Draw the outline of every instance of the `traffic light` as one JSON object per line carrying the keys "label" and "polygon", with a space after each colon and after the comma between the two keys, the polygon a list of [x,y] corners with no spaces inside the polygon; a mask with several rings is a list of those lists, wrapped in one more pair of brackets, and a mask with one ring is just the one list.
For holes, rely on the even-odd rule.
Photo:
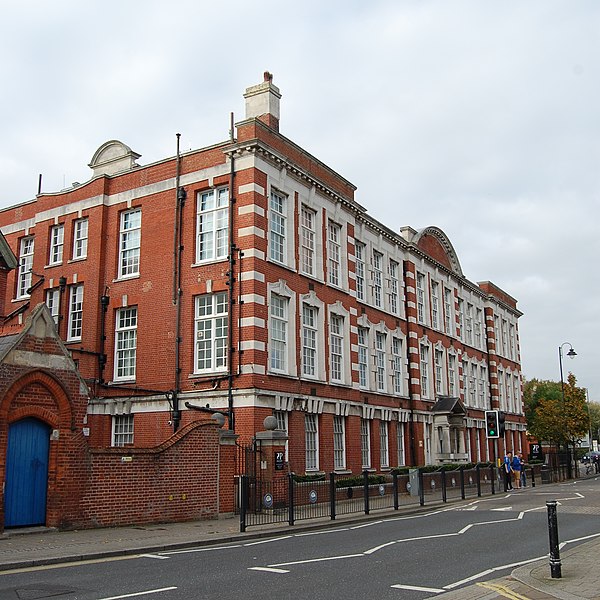
{"label": "traffic light", "polygon": [[499,415],[498,411],[494,410],[485,411],[486,428],[486,438],[500,438],[499,419]]}
{"label": "traffic light", "polygon": [[504,436],[505,430],[505,421],[506,413],[503,411],[498,411],[498,427],[499,435],[500,437]]}

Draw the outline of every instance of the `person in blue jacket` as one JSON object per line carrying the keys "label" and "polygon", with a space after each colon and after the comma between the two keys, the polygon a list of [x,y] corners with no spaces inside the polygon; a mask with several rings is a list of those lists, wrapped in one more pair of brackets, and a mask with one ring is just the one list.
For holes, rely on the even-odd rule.
{"label": "person in blue jacket", "polygon": [[504,490],[505,492],[509,491],[513,489],[512,482],[512,463],[513,461],[512,452],[508,451],[504,457],[503,465],[504,483]]}
{"label": "person in blue jacket", "polygon": [[512,460],[512,467],[514,486],[515,489],[520,489],[521,477],[521,460],[516,452]]}

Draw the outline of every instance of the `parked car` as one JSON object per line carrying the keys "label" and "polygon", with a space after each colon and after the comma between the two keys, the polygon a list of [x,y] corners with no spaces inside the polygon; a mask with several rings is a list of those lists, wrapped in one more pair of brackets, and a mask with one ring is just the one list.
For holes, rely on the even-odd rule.
{"label": "parked car", "polygon": [[594,462],[598,462],[600,459],[600,452],[598,451],[590,451],[592,452],[588,452],[581,458],[581,462],[585,463]]}

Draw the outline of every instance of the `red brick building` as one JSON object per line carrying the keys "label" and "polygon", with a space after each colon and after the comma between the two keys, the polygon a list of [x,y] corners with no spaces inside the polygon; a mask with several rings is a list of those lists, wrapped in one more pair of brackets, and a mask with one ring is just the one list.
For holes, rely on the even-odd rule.
{"label": "red brick building", "polygon": [[[524,447],[525,426],[523,417],[516,300],[490,282],[475,284],[465,277],[449,238],[438,228],[392,230],[376,220],[354,198],[355,186],[279,132],[280,93],[267,72],[263,82],[246,90],[246,114],[226,141],[142,166],[138,155],[120,141],[108,141],[91,157],[91,180],[0,211],[0,228],[18,260],[17,268],[7,273],[5,324],[21,323],[38,303],[46,302],[61,339],[90,390],[83,422],[90,448],[155,448],[195,421],[205,421],[215,409],[227,415],[227,427],[249,442],[267,415],[274,415],[289,434],[288,467],[295,472],[385,470],[398,465],[487,460],[504,450]],[[506,436],[497,449],[485,437],[484,410],[492,408],[506,411]]]}

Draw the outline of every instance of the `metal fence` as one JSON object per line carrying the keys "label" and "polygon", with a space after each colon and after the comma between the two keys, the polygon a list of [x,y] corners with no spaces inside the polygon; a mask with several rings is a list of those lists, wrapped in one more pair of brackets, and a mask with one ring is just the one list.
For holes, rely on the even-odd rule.
{"label": "metal fence", "polygon": [[[240,531],[245,531],[247,527],[287,522],[290,526],[299,520],[324,518],[334,520],[337,516],[361,513],[368,514],[373,511],[391,509],[412,505],[416,506],[494,494],[498,488],[496,484],[499,472],[496,467],[488,465],[478,465],[473,468],[442,469],[431,471],[421,468],[412,470],[407,474],[372,475],[365,471],[359,476],[349,477],[333,473],[305,481],[291,473],[268,482],[251,475],[243,475],[237,478],[236,509],[240,517]],[[535,486],[535,479],[531,471],[531,481]]]}

